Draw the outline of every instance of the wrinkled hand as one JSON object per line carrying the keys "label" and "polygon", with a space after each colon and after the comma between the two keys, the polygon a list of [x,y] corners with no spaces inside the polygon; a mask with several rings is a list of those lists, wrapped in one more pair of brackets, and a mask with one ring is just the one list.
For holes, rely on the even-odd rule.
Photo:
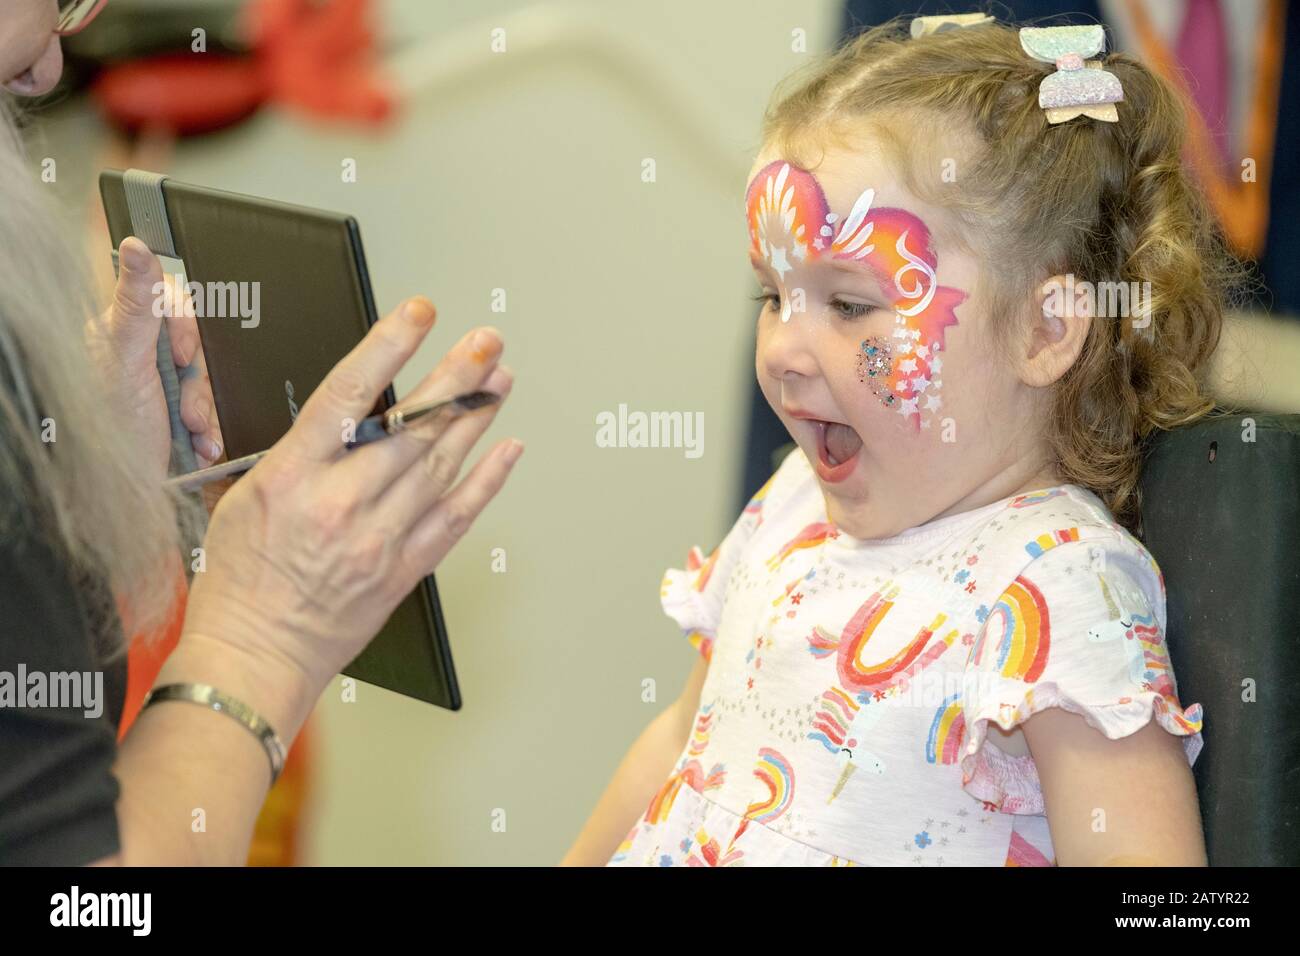
{"label": "wrinkled hand", "polygon": [[193,309],[183,288],[164,275],[160,261],[139,238],[127,237],[119,248],[119,274],[110,308],[87,323],[86,336],[90,355],[113,395],[137,428],[137,436],[159,481],[167,476],[171,439],[166,402],[156,363],[158,334],[162,320],[167,320],[173,358],[181,378],[181,418],[190,432],[199,467],[207,467],[221,456],[223,446],[211,388]]}
{"label": "wrinkled hand", "polygon": [[514,381],[510,369],[497,363],[504,344],[494,329],[474,329],[399,404],[448,397],[479,389],[496,392],[503,400],[490,406],[453,416],[440,412],[391,437],[347,451],[343,442],[348,428],[368,415],[383,391],[413,355],[434,323],[435,311],[427,300],[415,298],[377,323],[355,349],[339,362],[305,403],[292,427],[261,461],[224,495],[212,515],[205,543],[206,569],[194,577],[185,624],[187,638],[218,642],[287,688],[302,683],[314,695],[367,644],[404,596],[440,562],[503,485],[513,466],[512,440],[504,440],[485,453],[461,481],[456,479],[469,452],[496,416]]}

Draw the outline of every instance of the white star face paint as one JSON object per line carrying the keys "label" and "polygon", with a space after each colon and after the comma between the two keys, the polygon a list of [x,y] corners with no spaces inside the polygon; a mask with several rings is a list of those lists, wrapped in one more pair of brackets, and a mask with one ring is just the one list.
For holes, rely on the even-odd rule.
{"label": "white star face paint", "polygon": [[837,215],[828,209],[820,188],[810,173],[786,163],[772,163],[750,185],[747,202],[752,242],[755,250],[777,276],[782,303],[781,321],[788,322],[791,316],[790,296],[786,284],[786,275],[796,264],[818,256],[829,247],[842,256],[860,259],[872,251],[873,246],[866,244],[872,232],[872,223],[865,219],[875,195],[870,187],[858,197],[849,216],[836,232]]}

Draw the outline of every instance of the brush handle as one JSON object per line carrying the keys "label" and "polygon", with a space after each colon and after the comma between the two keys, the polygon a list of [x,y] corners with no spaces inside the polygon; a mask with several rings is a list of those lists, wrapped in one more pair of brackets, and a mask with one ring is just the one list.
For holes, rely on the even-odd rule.
{"label": "brush handle", "polygon": [[367,417],[357,424],[354,438],[346,444],[349,449],[376,441],[386,437],[390,434],[386,428],[386,417],[383,413],[379,415]]}
{"label": "brush handle", "polygon": [[197,456],[193,448],[191,433],[181,418],[181,380],[189,369],[179,370],[174,363],[166,317],[161,320],[157,348],[157,367],[167,405],[171,443],[171,470],[173,474],[182,474],[194,471],[198,466]]}
{"label": "brush handle", "polygon": [[266,450],[203,469],[169,478],[164,482],[164,486],[186,492],[196,491],[204,485],[246,472],[256,465],[267,454]]}

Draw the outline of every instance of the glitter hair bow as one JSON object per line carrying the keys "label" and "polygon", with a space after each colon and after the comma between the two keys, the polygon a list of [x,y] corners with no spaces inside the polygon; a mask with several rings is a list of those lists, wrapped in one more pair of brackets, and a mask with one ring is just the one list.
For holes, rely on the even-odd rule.
{"label": "glitter hair bow", "polygon": [[1102,52],[1105,47],[1104,28],[1098,25],[1023,28],[1018,32],[1022,48],[1033,58],[1056,64],[1057,70],[1042,81],[1039,90],[1039,106],[1043,108],[1049,123],[1057,124],[1081,115],[1107,122],[1116,122],[1119,118],[1114,104],[1123,100],[1123,92],[1118,78],[1103,69],[1099,60],[1086,60]]}

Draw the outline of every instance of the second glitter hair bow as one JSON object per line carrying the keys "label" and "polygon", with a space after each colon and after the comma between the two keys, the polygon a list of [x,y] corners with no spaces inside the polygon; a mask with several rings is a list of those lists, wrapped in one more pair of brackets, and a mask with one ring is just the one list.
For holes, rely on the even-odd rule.
{"label": "second glitter hair bow", "polygon": [[1059,124],[1082,114],[1106,122],[1117,122],[1118,115],[1114,104],[1123,100],[1123,91],[1118,78],[1103,69],[1099,60],[1087,60],[1105,49],[1105,32],[1101,25],[1085,25],[1042,28],[1022,28],[1019,32],[1020,43],[1025,52],[1037,60],[1054,63],[1058,69],[1042,81],[1039,91],[1039,106],[1043,108],[1049,123]]}

